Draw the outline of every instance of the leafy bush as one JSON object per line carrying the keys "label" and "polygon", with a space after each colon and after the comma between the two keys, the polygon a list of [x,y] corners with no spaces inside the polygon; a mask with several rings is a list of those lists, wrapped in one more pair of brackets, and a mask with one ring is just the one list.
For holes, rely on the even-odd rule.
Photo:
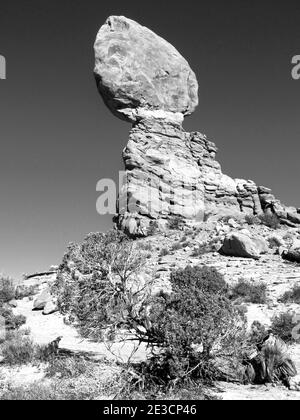
{"label": "leafy bush", "polygon": [[116,231],[112,231],[106,234],[90,234],[84,241],[82,245],[71,245],[65,255],[52,291],[58,298],[58,303],[61,313],[67,314],[75,319],[83,336],[102,341],[107,328],[114,329],[120,328],[126,321],[128,314],[138,303],[145,290],[141,287],[141,292],[137,290],[139,285],[135,277],[145,262],[145,255],[137,250],[134,242],[130,240],[122,233]]}
{"label": "leafy bush", "polygon": [[256,304],[266,304],[266,297],[267,287],[265,284],[261,283],[254,284],[254,283],[244,279],[240,279],[236,285],[231,289],[231,298],[234,299],[241,298],[244,302]]}
{"label": "leafy bush", "polygon": [[198,246],[194,248],[194,250],[192,254],[193,257],[198,257],[208,253],[211,253],[216,252],[217,248],[218,239],[216,237],[215,239],[208,241],[209,242],[199,244]]}
{"label": "leafy bush", "polygon": [[1,345],[1,352],[4,357],[4,362],[10,365],[19,365],[29,363],[33,361],[35,356],[35,347],[32,340],[21,331],[16,331],[9,334],[6,339]]}
{"label": "leafy bush", "polygon": [[259,218],[261,222],[261,223],[270,228],[275,230],[280,228],[280,220],[276,214],[264,213],[260,215],[259,214]]}
{"label": "leafy bush", "polygon": [[71,377],[67,374],[53,380],[50,378],[46,381],[38,382],[25,386],[11,387],[0,394],[0,400],[95,400],[100,398],[111,399],[122,392],[125,385],[125,381],[128,377],[116,366],[105,366],[105,364],[90,363],[90,367],[84,373]]}
{"label": "leafy bush", "polygon": [[12,279],[8,277],[5,277],[1,276],[0,279],[0,304],[3,303],[9,302],[11,300],[15,298],[15,288],[14,283]]}
{"label": "leafy bush", "polygon": [[12,330],[17,329],[22,325],[26,323],[26,317],[22,315],[14,315],[12,310],[13,309],[9,308],[0,307],[0,315],[5,321],[5,326],[6,330]]}
{"label": "leafy bush", "polygon": [[247,214],[245,217],[245,221],[247,224],[252,226],[253,225],[260,225],[261,223],[261,222],[260,218],[256,215],[251,214]]}
{"label": "leafy bush", "polygon": [[172,245],[171,250],[173,251],[177,251],[183,248],[183,244],[181,243],[176,243]]}
{"label": "leafy bush", "polygon": [[252,325],[251,326],[251,330],[249,336],[249,342],[252,344],[256,345],[261,342],[266,337],[268,332],[265,326],[263,325],[258,321],[254,321]]}
{"label": "leafy bush", "polygon": [[20,300],[26,297],[28,297],[33,296],[37,294],[39,290],[39,286],[37,285],[25,286],[27,285],[18,285],[15,292],[15,299]]}
{"label": "leafy bush", "polygon": [[182,217],[176,216],[174,217],[172,217],[168,222],[168,228],[171,230],[181,230],[185,225],[185,223]]}
{"label": "leafy bush", "polygon": [[221,370],[217,363],[217,355],[228,356],[227,363],[238,363],[238,354],[241,348],[240,343],[236,345],[243,331],[243,322],[227,297],[227,285],[222,275],[215,268],[190,266],[172,273],[171,280],[173,292],[170,296],[162,292],[152,300],[151,304],[144,312],[140,312],[139,323],[132,324],[139,339],[152,347],[152,356],[148,362],[143,365],[142,373],[148,382],[166,385],[189,380],[211,380],[221,376]]}
{"label": "leafy bush", "polygon": [[94,363],[91,362],[89,363],[81,357],[71,356],[69,357],[59,357],[51,358],[49,361],[46,372],[47,376],[51,377],[58,376],[61,378],[74,378],[87,373],[88,370],[93,368]]}
{"label": "leafy bush", "polygon": [[286,312],[287,313],[282,313],[273,317],[272,322],[271,328],[274,334],[281,338],[284,342],[289,343],[291,343],[295,341],[292,335],[293,329],[294,329],[296,325],[294,321],[294,316],[292,313]]}
{"label": "leafy bush", "polygon": [[159,256],[162,257],[169,255],[169,250],[166,248],[164,248],[160,251]]}
{"label": "leafy bush", "polygon": [[300,304],[300,286],[296,284],[292,290],[286,292],[280,299],[281,302],[286,303],[293,303]]}
{"label": "leafy bush", "polygon": [[141,242],[139,243],[138,244],[138,248],[145,251],[152,251],[153,249],[153,247],[151,243],[149,242]]}
{"label": "leafy bush", "polygon": [[151,223],[150,221],[150,225],[148,229],[147,234],[148,236],[152,236],[156,235],[159,231],[158,227],[158,223],[156,221],[152,221]]}

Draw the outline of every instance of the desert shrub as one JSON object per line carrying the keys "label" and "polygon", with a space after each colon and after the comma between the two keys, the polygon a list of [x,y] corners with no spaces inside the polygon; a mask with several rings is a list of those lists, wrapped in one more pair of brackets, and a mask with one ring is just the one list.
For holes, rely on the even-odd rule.
{"label": "desert shrub", "polygon": [[284,295],[280,298],[280,302],[287,303],[293,303],[300,304],[300,287],[299,285],[295,285],[293,289],[284,293]]}
{"label": "desert shrub", "polygon": [[11,308],[5,307],[0,307],[0,315],[5,321],[5,326],[6,330],[12,330],[17,329],[22,325],[26,323],[26,317],[23,315],[14,315],[14,314]]}
{"label": "desert shrub", "polygon": [[268,332],[268,331],[264,325],[263,325],[258,321],[254,321],[251,326],[251,328],[248,339],[250,344],[257,345],[257,344],[262,342],[263,339],[267,336]]}
{"label": "desert shrub", "polygon": [[290,386],[290,378],[297,374],[297,370],[293,361],[290,357],[288,350],[288,346],[279,338],[269,333],[256,347],[256,352],[252,356],[245,360],[245,364],[246,368],[245,373],[245,383],[261,384],[274,383],[282,383],[288,387]]}
{"label": "desert shrub", "polygon": [[53,377],[58,376],[61,378],[74,378],[84,374],[87,374],[88,370],[92,369],[95,364],[91,362],[87,362],[84,358],[76,356],[70,356],[68,357],[60,357],[50,358],[46,371],[46,375],[49,377]]}
{"label": "desert shrub", "polygon": [[33,296],[37,294],[39,290],[39,286],[35,285],[28,286],[24,285],[18,285],[15,292],[15,299],[20,300],[24,298]]}
{"label": "desert shrub", "polygon": [[244,302],[256,304],[262,304],[266,303],[266,298],[267,286],[262,283],[254,283],[248,280],[243,279],[239,279],[238,283],[232,287],[231,292],[231,297],[233,300],[236,299],[241,298]]}
{"label": "desert shrub", "polygon": [[168,221],[168,228],[171,230],[180,230],[185,226],[185,222],[184,221],[181,217],[177,216],[173,217]]}
{"label": "desert shrub", "polygon": [[145,242],[141,242],[138,244],[138,248],[145,251],[152,251],[153,249],[152,244],[149,242],[143,243]]}
{"label": "desert shrub", "polygon": [[119,367],[103,363],[94,363],[90,362],[89,367],[86,371],[80,374],[76,373],[75,377],[71,377],[67,374],[60,377],[50,378],[46,381],[38,382],[25,386],[11,387],[0,394],[0,400],[88,400],[105,399],[111,399],[120,393],[125,385],[125,381],[127,377]]}
{"label": "desert shrub", "polygon": [[14,283],[12,279],[8,277],[5,277],[1,276],[0,279],[0,304],[3,303],[9,302],[11,300],[15,298],[15,288]]}
{"label": "desert shrub", "polygon": [[183,244],[178,242],[178,243],[173,244],[171,248],[172,251],[177,251],[183,248]]}
{"label": "desert shrub", "polygon": [[283,340],[283,341],[287,343],[291,343],[295,341],[292,334],[294,329],[296,325],[294,321],[294,314],[293,314],[289,312],[285,312],[287,313],[282,313],[277,315],[273,317],[272,322],[271,328],[273,333]]}
{"label": "desert shrub", "polygon": [[142,284],[141,291],[137,290],[139,286],[136,276],[145,262],[145,255],[137,250],[134,242],[130,240],[122,233],[116,231],[112,231],[106,234],[90,234],[84,241],[82,245],[71,245],[64,258],[52,291],[58,297],[58,305],[61,313],[67,314],[76,321],[83,336],[102,341],[107,328],[120,328],[126,321],[129,312],[138,304],[140,297],[145,291]]}
{"label": "desert shrub", "polygon": [[1,345],[1,352],[4,358],[4,363],[11,365],[19,365],[29,363],[33,361],[35,356],[35,346],[30,338],[21,331],[19,330],[9,334]]}
{"label": "desert shrub", "polygon": [[247,224],[252,226],[253,225],[260,225],[261,223],[261,221],[257,215],[249,214],[248,213],[245,217],[245,221]]}
{"label": "desert shrub", "polygon": [[159,256],[162,257],[169,255],[169,250],[166,248],[164,248],[160,251]]}
{"label": "desert shrub", "polygon": [[158,223],[156,221],[152,221],[151,223],[150,221],[150,225],[147,231],[147,235],[149,236],[153,236],[157,234],[159,232]]}
{"label": "desert shrub", "polygon": [[216,252],[218,239],[216,238],[200,244],[195,247],[192,254],[193,257],[199,257],[205,254],[210,253]]}
{"label": "desert shrub", "polygon": [[156,383],[165,386],[179,382],[216,379],[220,374],[221,370],[217,363],[217,354],[228,355],[228,363],[238,363],[238,356],[241,346],[236,344],[243,330],[243,322],[227,297],[227,285],[223,277],[216,269],[207,267],[188,267],[183,270],[179,270],[172,273],[171,278],[173,292],[169,295],[162,292],[152,300],[151,304],[144,312],[140,312],[139,323],[135,318],[136,325],[132,324],[139,339],[152,347],[152,357],[141,367],[142,375],[150,386]]}
{"label": "desert shrub", "polygon": [[259,215],[259,220],[260,218],[261,223],[270,228],[275,230],[280,228],[280,220],[277,215],[273,213],[273,214],[268,213],[264,213]]}

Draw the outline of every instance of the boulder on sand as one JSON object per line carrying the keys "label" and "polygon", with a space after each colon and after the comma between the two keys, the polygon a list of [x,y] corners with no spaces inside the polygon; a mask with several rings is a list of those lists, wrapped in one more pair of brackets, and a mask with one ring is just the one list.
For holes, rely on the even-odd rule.
{"label": "boulder on sand", "polygon": [[54,313],[58,311],[58,309],[57,305],[54,301],[50,300],[52,301],[47,302],[43,310],[43,315],[49,315]]}
{"label": "boulder on sand", "polygon": [[52,297],[49,288],[45,288],[40,294],[34,301],[33,306],[33,310],[43,310],[45,307],[47,303],[52,301]]}
{"label": "boulder on sand", "polygon": [[248,236],[242,233],[234,232],[227,235],[225,239],[222,247],[219,252],[223,255],[228,256],[244,258],[248,258],[259,259],[260,257],[260,250],[256,243]]}
{"label": "boulder on sand", "polygon": [[300,262],[300,250],[284,250],[281,255],[283,259],[290,262],[294,262],[299,264]]}

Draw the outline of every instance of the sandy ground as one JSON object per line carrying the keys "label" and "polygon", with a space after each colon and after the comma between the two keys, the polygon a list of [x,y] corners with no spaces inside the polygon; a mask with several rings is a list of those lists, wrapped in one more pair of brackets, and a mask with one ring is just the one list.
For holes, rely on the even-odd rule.
{"label": "sandy ground", "polygon": [[140,346],[136,352],[138,344],[137,342],[121,340],[119,343],[96,343],[87,339],[80,337],[77,331],[74,327],[65,324],[63,320],[63,316],[58,313],[43,316],[42,311],[32,311],[32,302],[27,299],[23,299],[22,301],[18,301],[18,307],[13,311],[17,314],[23,314],[26,318],[26,323],[22,328],[30,328],[32,338],[36,344],[48,344],[59,336],[63,337],[60,343],[60,348],[77,353],[84,353],[97,360],[105,359],[112,360],[116,360],[122,362],[127,362],[128,360],[135,361],[144,360],[146,352],[144,346]]}

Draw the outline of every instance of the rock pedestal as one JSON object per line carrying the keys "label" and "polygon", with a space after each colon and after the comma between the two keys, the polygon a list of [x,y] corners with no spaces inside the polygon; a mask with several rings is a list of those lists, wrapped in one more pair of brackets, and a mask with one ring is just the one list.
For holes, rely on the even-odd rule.
{"label": "rock pedestal", "polygon": [[125,17],[111,16],[98,32],[95,44],[95,52],[96,62],[94,71],[98,89],[105,103],[113,114],[132,123],[128,144],[123,153],[125,168],[125,174],[118,202],[118,210],[115,218],[116,226],[134,236],[146,234],[153,220],[160,226],[166,225],[169,219],[178,216],[185,220],[202,221],[211,216],[219,217],[246,214],[255,215],[263,212],[276,213],[282,222],[295,227],[300,221],[300,217],[296,209],[286,209],[272,194],[270,189],[256,186],[254,182],[241,179],[233,179],[223,174],[220,165],[216,160],[217,147],[199,132],[187,133],[182,127],[184,117],[191,114],[198,104],[198,85],[195,74],[187,62],[173,46],[150,30]]}

